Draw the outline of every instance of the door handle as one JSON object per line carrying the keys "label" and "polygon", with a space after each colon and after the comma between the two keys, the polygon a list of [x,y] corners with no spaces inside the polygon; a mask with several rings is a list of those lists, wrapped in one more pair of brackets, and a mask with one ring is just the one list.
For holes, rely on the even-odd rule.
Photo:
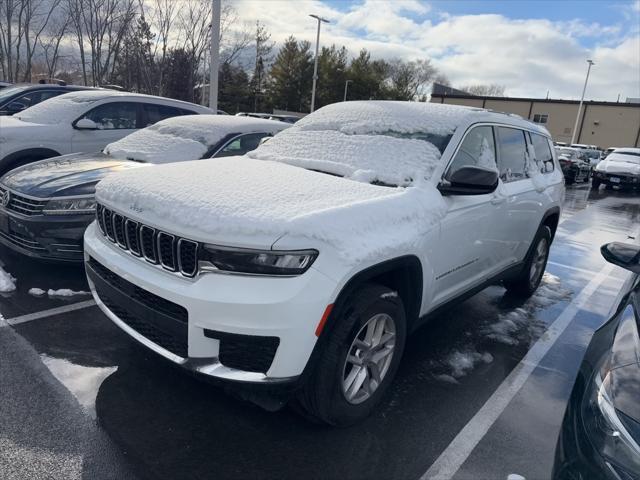
{"label": "door handle", "polygon": [[507,198],[506,196],[496,196],[491,199],[491,203],[494,205],[497,205],[505,202]]}

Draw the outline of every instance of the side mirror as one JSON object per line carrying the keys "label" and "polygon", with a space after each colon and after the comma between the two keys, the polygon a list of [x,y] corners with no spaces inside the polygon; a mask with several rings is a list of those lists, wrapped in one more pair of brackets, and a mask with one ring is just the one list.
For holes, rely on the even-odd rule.
{"label": "side mirror", "polygon": [[601,248],[601,253],[607,262],[614,264],[634,273],[640,274],[640,246],[617,242],[613,242],[603,245]]}
{"label": "side mirror", "polygon": [[438,186],[439,191],[444,195],[477,195],[491,193],[497,188],[499,178],[497,170],[476,166],[465,166],[455,171],[448,179],[443,179]]}
{"label": "side mirror", "polygon": [[8,111],[10,114],[14,114],[22,111],[26,109],[27,107],[24,103],[18,102],[16,101],[11,103],[5,107],[7,112]]}
{"label": "side mirror", "polygon": [[75,123],[74,127],[75,129],[84,130],[97,130],[98,126],[94,121],[87,118],[82,118]]}

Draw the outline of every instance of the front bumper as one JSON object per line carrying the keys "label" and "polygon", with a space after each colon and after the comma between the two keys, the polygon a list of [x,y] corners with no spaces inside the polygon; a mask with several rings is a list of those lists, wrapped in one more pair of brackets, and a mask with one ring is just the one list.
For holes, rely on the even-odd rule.
{"label": "front bumper", "polygon": [[40,259],[70,262],[83,262],[83,234],[87,227],[95,217],[91,214],[85,215],[37,215],[29,216],[18,214],[0,207],[0,243],[12,250],[24,255]]}
{"label": "front bumper", "polygon": [[600,172],[596,170],[593,175],[595,179],[599,181],[604,184],[629,188],[640,188],[640,176],[621,173],[610,173]]}
{"label": "front bumper", "polygon": [[103,238],[96,225],[92,224],[85,233],[85,257],[89,284],[98,305],[109,318],[128,334],[148,348],[188,370],[227,381],[250,383],[292,383],[303,373],[316,343],[315,330],[336,287],[335,282],[313,268],[298,277],[281,278],[207,273],[192,279],[162,269],[130,254]]}

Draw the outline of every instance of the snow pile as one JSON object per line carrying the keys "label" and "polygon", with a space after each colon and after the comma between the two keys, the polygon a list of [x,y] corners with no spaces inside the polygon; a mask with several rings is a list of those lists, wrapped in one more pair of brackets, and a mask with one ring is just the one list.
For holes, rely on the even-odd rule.
{"label": "snow pile", "polygon": [[202,158],[208,150],[226,137],[232,134],[266,132],[274,134],[290,126],[282,122],[243,117],[223,115],[189,115],[166,119],[146,128],[133,133],[116,142],[107,145],[103,152],[115,158],[128,159],[154,163],[166,163],[185,160],[193,160]]}
{"label": "snow pile", "polygon": [[276,161],[333,174],[364,182],[379,182],[392,185],[405,186],[419,183],[424,179],[429,179],[440,159],[441,152],[457,127],[467,115],[478,110],[466,107],[415,102],[369,102],[334,103],[302,119],[289,129],[248,154],[251,158]]}
{"label": "snow pile", "polygon": [[443,373],[435,374],[433,378],[449,383],[458,383],[458,379],[465,376],[469,373],[479,364],[488,364],[493,362],[493,356],[487,352],[478,352],[474,347],[465,347],[467,348],[452,351],[441,363],[440,368],[445,370]]}
{"label": "snow pile", "polygon": [[280,236],[288,233],[333,244],[346,261],[360,259],[364,256],[378,254],[389,248],[396,248],[409,242],[417,242],[446,213],[446,204],[435,187],[426,184],[421,188],[392,188],[361,183],[276,162],[253,160],[246,157],[217,158],[214,169],[208,161],[185,162],[154,167],[154,175],[150,176],[139,169],[111,175],[97,185],[97,199],[109,205],[127,208],[132,205],[143,212],[146,221],[187,237],[209,241],[233,237],[269,238],[269,246]]}
{"label": "snow pile", "polygon": [[509,345],[517,345],[523,343],[529,343],[537,338],[544,332],[546,325],[535,321],[536,313],[542,309],[569,298],[573,292],[562,286],[559,277],[545,272],[542,282],[536,292],[520,307],[499,316],[497,322],[488,325],[482,329],[483,334],[489,339]]}
{"label": "snow pile", "polygon": [[16,290],[16,279],[11,274],[7,272],[0,266],[0,293],[6,293],[11,292]]}
{"label": "snow pile", "polygon": [[56,289],[58,290],[49,289],[46,291],[42,289],[38,288],[32,288],[27,292],[34,296],[42,296],[46,294],[50,297],[69,297],[79,295],[90,295],[90,292],[84,291],[76,291],[69,289]]}

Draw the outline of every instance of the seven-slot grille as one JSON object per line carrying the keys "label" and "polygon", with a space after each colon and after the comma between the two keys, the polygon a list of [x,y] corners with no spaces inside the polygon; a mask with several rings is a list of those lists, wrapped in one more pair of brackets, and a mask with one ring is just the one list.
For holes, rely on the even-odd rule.
{"label": "seven-slot grille", "polygon": [[[19,195],[13,192],[9,192],[9,203],[4,207],[7,209],[27,216],[42,215],[43,210],[48,200],[38,200]],[[7,191],[5,187],[0,186],[0,199]]]}
{"label": "seven-slot grille", "polygon": [[98,204],[96,208],[97,222],[102,233],[106,238],[134,256],[144,258],[147,262],[159,265],[166,270],[179,273],[187,277],[193,277],[197,272],[197,256],[198,242],[178,237],[171,234],[137,222]]}

